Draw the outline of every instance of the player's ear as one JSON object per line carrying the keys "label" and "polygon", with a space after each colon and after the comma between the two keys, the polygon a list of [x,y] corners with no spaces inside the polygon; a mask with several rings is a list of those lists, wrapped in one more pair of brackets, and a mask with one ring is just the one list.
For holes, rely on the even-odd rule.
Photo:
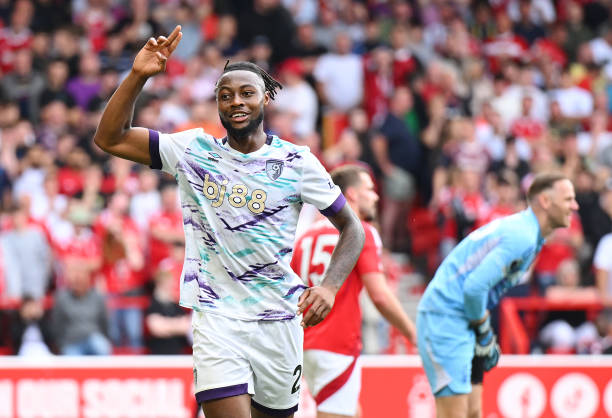
{"label": "player's ear", "polygon": [[344,194],[346,199],[353,202],[357,201],[357,192],[356,188],[352,187],[346,187],[345,191],[342,193]]}
{"label": "player's ear", "polygon": [[267,106],[269,104],[270,100],[270,96],[268,91],[266,90],[264,90],[264,106]]}
{"label": "player's ear", "polygon": [[551,196],[548,190],[544,190],[544,191],[540,193],[537,197],[538,202],[541,207],[545,209],[549,208],[551,204]]}

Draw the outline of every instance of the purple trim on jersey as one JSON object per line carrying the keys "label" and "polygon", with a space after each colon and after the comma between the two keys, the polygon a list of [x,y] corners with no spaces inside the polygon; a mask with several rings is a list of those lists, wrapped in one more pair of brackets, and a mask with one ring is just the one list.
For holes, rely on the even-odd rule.
{"label": "purple trim on jersey", "polygon": [[235,396],[243,395],[248,393],[248,383],[243,383],[245,384],[240,384],[229,386],[211,389],[198,392],[195,396],[198,403]]}
{"label": "purple trim on jersey", "polygon": [[162,163],[159,150],[159,132],[149,129],[149,150],[151,161],[150,168],[159,170],[162,169]]}
{"label": "purple trim on jersey", "polygon": [[337,198],[328,208],[319,211],[325,216],[328,217],[332,216],[336,214],[343,208],[346,203],[346,200],[343,194],[341,193]]}
{"label": "purple trim on jersey", "polygon": [[266,407],[258,403],[252,399],[251,404],[254,408],[269,415],[276,416],[285,417],[290,415],[294,413],[298,410],[298,404],[290,408],[284,409],[274,409]]}

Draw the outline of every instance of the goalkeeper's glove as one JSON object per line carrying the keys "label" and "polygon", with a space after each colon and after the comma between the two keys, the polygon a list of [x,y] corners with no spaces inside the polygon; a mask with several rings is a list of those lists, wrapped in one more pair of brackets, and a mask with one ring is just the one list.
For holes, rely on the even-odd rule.
{"label": "goalkeeper's glove", "polygon": [[481,323],[471,326],[475,330],[476,338],[475,355],[484,358],[484,368],[487,372],[497,365],[501,352],[499,345],[498,345],[496,336],[491,327],[489,314],[487,313],[486,319]]}

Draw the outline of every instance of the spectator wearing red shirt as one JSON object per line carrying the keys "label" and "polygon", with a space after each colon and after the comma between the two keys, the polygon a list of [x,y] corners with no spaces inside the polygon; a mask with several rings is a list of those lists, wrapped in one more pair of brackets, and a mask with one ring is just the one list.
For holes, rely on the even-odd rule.
{"label": "spectator wearing red shirt", "polygon": [[534,271],[540,291],[544,292],[546,288],[555,282],[555,276],[560,265],[565,260],[578,257],[578,252],[584,243],[584,238],[581,221],[577,213],[573,212],[570,227],[556,230],[546,241],[534,266]]}
{"label": "spectator wearing red shirt", "polygon": [[484,52],[489,59],[489,65],[493,73],[499,73],[503,68],[503,62],[508,59],[513,60],[517,60],[524,57],[528,49],[528,43],[521,37],[516,35],[512,30],[512,22],[506,13],[502,11],[496,14],[496,21],[498,29],[498,33],[487,41],[484,46]]}
{"label": "spectator wearing red shirt", "polygon": [[367,113],[370,121],[374,120],[380,123],[384,118],[388,109],[389,101],[394,89],[394,59],[393,52],[387,45],[382,45],[373,49],[368,55],[364,57],[364,96],[369,98],[363,102],[363,106]]}
{"label": "spectator wearing red shirt", "polygon": [[158,267],[160,262],[164,259],[171,256],[173,244],[184,245],[184,241],[183,220],[178,198],[176,185],[167,185],[162,189],[161,196],[161,210],[150,218],[149,223],[149,261],[148,265],[155,271]]}
{"label": "spectator wearing red shirt", "polygon": [[545,60],[553,63],[558,68],[564,68],[567,63],[567,55],[563,48],[568,38],[568,31],[564,24],[560,23],[552,26],[550,34],[548,37],[538,39],[533,44],[530,50],[530,53],[533,59],[544,64]]}
{"label": "spectator wearing red shirt", "polygon": [[59,188],[59,193],[67,196],[72,197],[83,192],[85,177],[85,172],[91,163],[91,159],[87,153],[80,147],[75,147],[66,155],[66,165],[58,170],[57,177]]}
{"label": "spectator wearing red shirt", "polygon": [[64,242],[54,245],[55,255],[59,264],[61,267],[56,279],[58,287],[63,287],[65,278],[64,276],[66,263],[75,260],[80,264],[85,266],[89,272],[94,273],[98,272],[102,264],[102,251],[100,237],[94,233],[92,226],[94,219],[94,214],[85,206],[74,201],[68,210],[67,219],[74,227],[73,231],[70,237]]}
{"label": "spectator wearing red shirt", "polygon": [[[128,213],[129,196],[122,192],[117,192],[112,195],[107,208],[100,215],[94,227],[102,242],[102,273],[108,296],[117,299],[123,297],[137,296],[142,295],[146,278],[144,274],[145,260],[144,253],[139,242],[139,231],[134,222],[129,218]],[[134,349],[142,346],[142,328],[143,320],[141,308],[127,305],[116,307],[111,313],[110,334],[115,345],[120,346],[126,344]]]}
{"label": "spectator wearing red shirt", "polygon": [[504,169],[495,175],[494,195],[491,199],[493,204],[487,210],[479,214],[474,228],[478,228],[496,219],[510,215],[524,209],[525,203],[520,196],[520,186],[518,177],[516,173],[509,169]]}
{"label": "spectator wearing red shirt", "polygon": [[33,7],[31,2],[27,0],[21,0],[14,3],[10,21],[10,25],[4,28],[0,29],[0,74],[10,72],[13,68],[15,56],[16,51],[29,49],[32,43],[33,37],[32,33],[29,27],[33,16]]}
{"label": "spectator wearing red shirt", "polygon": [[543,123],[532,116],[533,102],[533,98],[529,96],[523,96],[521,103],[521,116],[515,120],[513,122],[510,129],[512,135],[518,138],[524,139],[531,142],[541,139],[545,131],[545,126]]}

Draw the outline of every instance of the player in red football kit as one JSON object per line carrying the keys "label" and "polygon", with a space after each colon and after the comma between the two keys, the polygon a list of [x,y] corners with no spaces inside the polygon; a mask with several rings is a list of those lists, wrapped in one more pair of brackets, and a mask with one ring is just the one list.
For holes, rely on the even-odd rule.
{"label": "player in red football kit", "polygon": [[[358,400],[361,384],[361,372],[358,360],[362,348],[361,333],[361,312],[359,302],[359,294],[364,286],[380,313],[412,343],[416,345],[416,331],[413,323],[404,312],[398,300],[387,285],[382,264],[382,246],[378,231],[368,222],[375,220],[378,197],[372,179],[365,168],[354,165],[344,165],[331,173],[334,183],[340,187],[348,203],[361,219],[366,235],[365,244],[356,265],[337,294],[333,308],[325,320],[317,325],[304,329],[304,377],[317,404],[318,418],[355,416],[358,409]],[[324,219],[315,223],[297,240],[291,266],[309,286],[317,286],[322,279],[338,239],[338,232],[328,220]]]}

